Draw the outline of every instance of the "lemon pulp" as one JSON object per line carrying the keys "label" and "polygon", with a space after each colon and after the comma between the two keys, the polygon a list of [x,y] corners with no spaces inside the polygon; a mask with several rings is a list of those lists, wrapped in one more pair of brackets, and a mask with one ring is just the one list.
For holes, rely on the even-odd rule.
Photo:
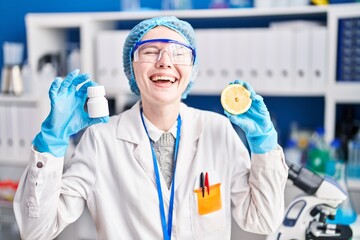
{"label": "lemon pulp", "polygon": [[230,84],[222,91],[221,96],[221,103],[224,109],[228,112],[235,115],[241,114],[245,112],[250,108],[252,101],[250,97],[250,92],[244,87],[240,84]]}

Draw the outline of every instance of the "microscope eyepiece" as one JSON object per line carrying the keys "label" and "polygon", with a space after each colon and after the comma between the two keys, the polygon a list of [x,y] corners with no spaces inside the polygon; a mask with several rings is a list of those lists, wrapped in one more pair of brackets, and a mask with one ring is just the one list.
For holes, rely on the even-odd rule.
{"label": "microscope eyepiece", "polygon": [[298,187],[306,193],[311,195],[315,193],[323,181],[324,178],[317,174],[309,170],[304,167],[300,167],[292,164],[289,168],[289,173],[288,178],[293,181],[294,185]]}

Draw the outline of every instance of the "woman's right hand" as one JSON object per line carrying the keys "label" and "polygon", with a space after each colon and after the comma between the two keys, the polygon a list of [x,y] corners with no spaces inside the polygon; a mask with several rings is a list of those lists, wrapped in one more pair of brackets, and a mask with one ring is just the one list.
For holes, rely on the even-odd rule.
{"label": "woman's right hand", "polygon": [[[49,95],[51,106],[50,112],[48,116],[42,124],[40,133],[38,133],[33,142],[35,149],[40,152],[48,152],[57,157],[62,157],[64,156],[69,143],[70,136],[91,125],[102,122],[107,122],[109,117],[94,118],[89,118],[88,113],[83,109],[87,98],[87,88],[96,85],[96,83],[90,80],[88,74],[80,74],[78,69],[67,75],[64,79],[57,77],[53,82],[49,90]],[[81,86],[77,91],[77,86]]]}

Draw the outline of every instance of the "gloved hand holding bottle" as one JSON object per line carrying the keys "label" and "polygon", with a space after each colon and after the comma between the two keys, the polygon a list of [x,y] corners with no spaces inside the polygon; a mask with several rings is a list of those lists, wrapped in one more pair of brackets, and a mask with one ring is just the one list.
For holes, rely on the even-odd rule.
{"label": "gloved hand holding bottle", "polygon": [[276,149],[277,143],[277,133],[270,118],[269,112],[261,96],[255,93],[253,89],[248,83],[237,80],[229,84],[240,84],[244,86],[250,93],[250,97],[252,100],[251,106],[246,112],[242,114],[236,115],[231,114],[224,110],[225,115],[228,117],[231,122],[243,129],[249,144],[251,152],[258,154],[262,154]]}
{"label": "gloved hand holding bottle", "polygon": [[[42,124],[40,133],[38,133],[33,142],[34,148],[40,152],[47,152],[57,157],[62,157],[65,155],[69,142],[70,136],[91,125],[102,122],[106,122],[109,120],[109,116],[98,118],[89,118],[88,113],[83,109],[87,98],[87,87],[98,85],[96,83],[90,80],[88,74],[80,74],[78,69],[68,74],[64,79],[59,77],[54,80],[49,90],[49,95],[51,107],[49,114]],[[78,85],[82,86],[77,90]]]}

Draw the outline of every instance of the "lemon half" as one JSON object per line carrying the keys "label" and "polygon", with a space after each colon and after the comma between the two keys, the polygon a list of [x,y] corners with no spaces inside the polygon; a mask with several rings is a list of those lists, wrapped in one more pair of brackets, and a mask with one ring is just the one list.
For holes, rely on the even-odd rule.
{"label": "lemon half", "polygon": [[244,87],[240,84],[230,84],[222,91],[221,96],[221,103],[224,109],[228,112],[235,115],[241,114],[245,112],[250,108],[252,101],[250,97],[250,92]]}

